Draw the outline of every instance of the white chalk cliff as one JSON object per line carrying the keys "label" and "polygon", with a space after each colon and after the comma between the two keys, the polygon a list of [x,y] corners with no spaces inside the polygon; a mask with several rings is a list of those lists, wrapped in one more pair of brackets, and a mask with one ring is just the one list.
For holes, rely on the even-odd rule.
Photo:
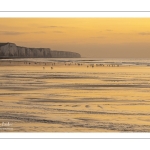
{"label": "white chalk cliff", "polygon": [[51,51],[51,54],[53,58],[80,58],[81,57],[79,53],[72,52],[64,51],[60,51],[55,50]]}
{"label": "white chalk cliff", "polygon": [[58,51],[51,51],[51,49],[49,48],[30,48],[18,46],[15,45],[17,44],[11,43],[0,43],[0,58],[53,58],[51,57],[58,58],[71,58],[75,57],[73,58],[81,57],[80,54],[72,52]]}

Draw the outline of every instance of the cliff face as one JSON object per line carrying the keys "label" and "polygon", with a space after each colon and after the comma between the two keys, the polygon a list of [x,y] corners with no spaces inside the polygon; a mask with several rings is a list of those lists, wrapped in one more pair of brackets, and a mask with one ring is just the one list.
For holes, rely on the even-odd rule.
{"label": "cliff face", "polygon": [[72,52],[63,51],[59,51],[53,50],[55,51],[51,51],[52,57],[53,58],[79,58],[82,56],[78,53]]}
{"label": "cliff face", "polygon": [[60,51],[52,51],[48,48],[29,48],[18,46],[17,46],[13,43],[0,43],[0,58],[77,58],[81,57],[80,54],[72,52]]}
{"label": "cliff face", "polygon": [[0,57],[17,57],[18,55],[18,51],[16,45],[12,43],[1,43],[0,46]]}
{"label": "cliff face", "polygon": [[49,51],[52,51],[48,48],[29,48],[17,46],[15,44],[11,43],[0,43],[0,58],[51,58],[51,52]]}
{"label": "cliff face", "polygon": [[24,57],[31,58],[29,57],[34,58],[44,58],[42,57],[47,58],[51,58],[51,53],[49,48],[29,48],[21,47],[17,46],[18,52],[18,56],[20,57]]}

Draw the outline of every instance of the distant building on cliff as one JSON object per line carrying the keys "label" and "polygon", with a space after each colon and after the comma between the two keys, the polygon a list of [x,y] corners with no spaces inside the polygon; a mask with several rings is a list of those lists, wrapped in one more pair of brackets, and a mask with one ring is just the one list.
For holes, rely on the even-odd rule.
{"label": "distant building on cliff", "polygon": [[49,48],[28,48],[26,47],[16,46],[16,44],[12,43],[0,43],[0,58],[77,58],[81,57],[80,54],[72,52],[60,51],[51,51],[51,49]]}

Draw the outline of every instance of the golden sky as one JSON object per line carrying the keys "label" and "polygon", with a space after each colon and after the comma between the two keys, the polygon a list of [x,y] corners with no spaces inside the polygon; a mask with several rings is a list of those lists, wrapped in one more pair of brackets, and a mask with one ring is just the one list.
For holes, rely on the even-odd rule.
{"label": "golden sky", "polygon": [[51,48],[51,50],[58,50],[71,51],[80,53],[84,57],[146,57],[150,57],[150,18],[0,18],[0,42],[10,42],[15,43],[20,46],[33,47],[42,47]]}

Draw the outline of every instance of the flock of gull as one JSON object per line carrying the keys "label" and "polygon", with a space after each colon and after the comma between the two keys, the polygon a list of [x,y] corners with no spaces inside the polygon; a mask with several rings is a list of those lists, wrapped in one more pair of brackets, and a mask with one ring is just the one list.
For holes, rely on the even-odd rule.
{"label": "flock of gull", "polygon": [[[90,68],[99,67],[118,67],[121,65],[119,64],[87,64],[89,65],[86,64],[87,69],[88,68],[92,67]],[[41,64],[42,63],[42,66],[44,63],[43,69],[45,69],[45,66],[48,64],[46,62],[32,62],[32,63],[30,62],[24,62],[24,64],[28,65],[32,65],[30,64],[34,63],[36,65],[37,64]],[[74,62],[68,63],[64,62],[65,67],[66,66],[69,66],[74,65],[79,66],[86,65],[82,63],[72,63]],[[54,69],[54,65],[55,67],[56,63],[51,63],[51,64],[50,68],[53,69]],[[11,61],[10,62],[11,64]]]}

